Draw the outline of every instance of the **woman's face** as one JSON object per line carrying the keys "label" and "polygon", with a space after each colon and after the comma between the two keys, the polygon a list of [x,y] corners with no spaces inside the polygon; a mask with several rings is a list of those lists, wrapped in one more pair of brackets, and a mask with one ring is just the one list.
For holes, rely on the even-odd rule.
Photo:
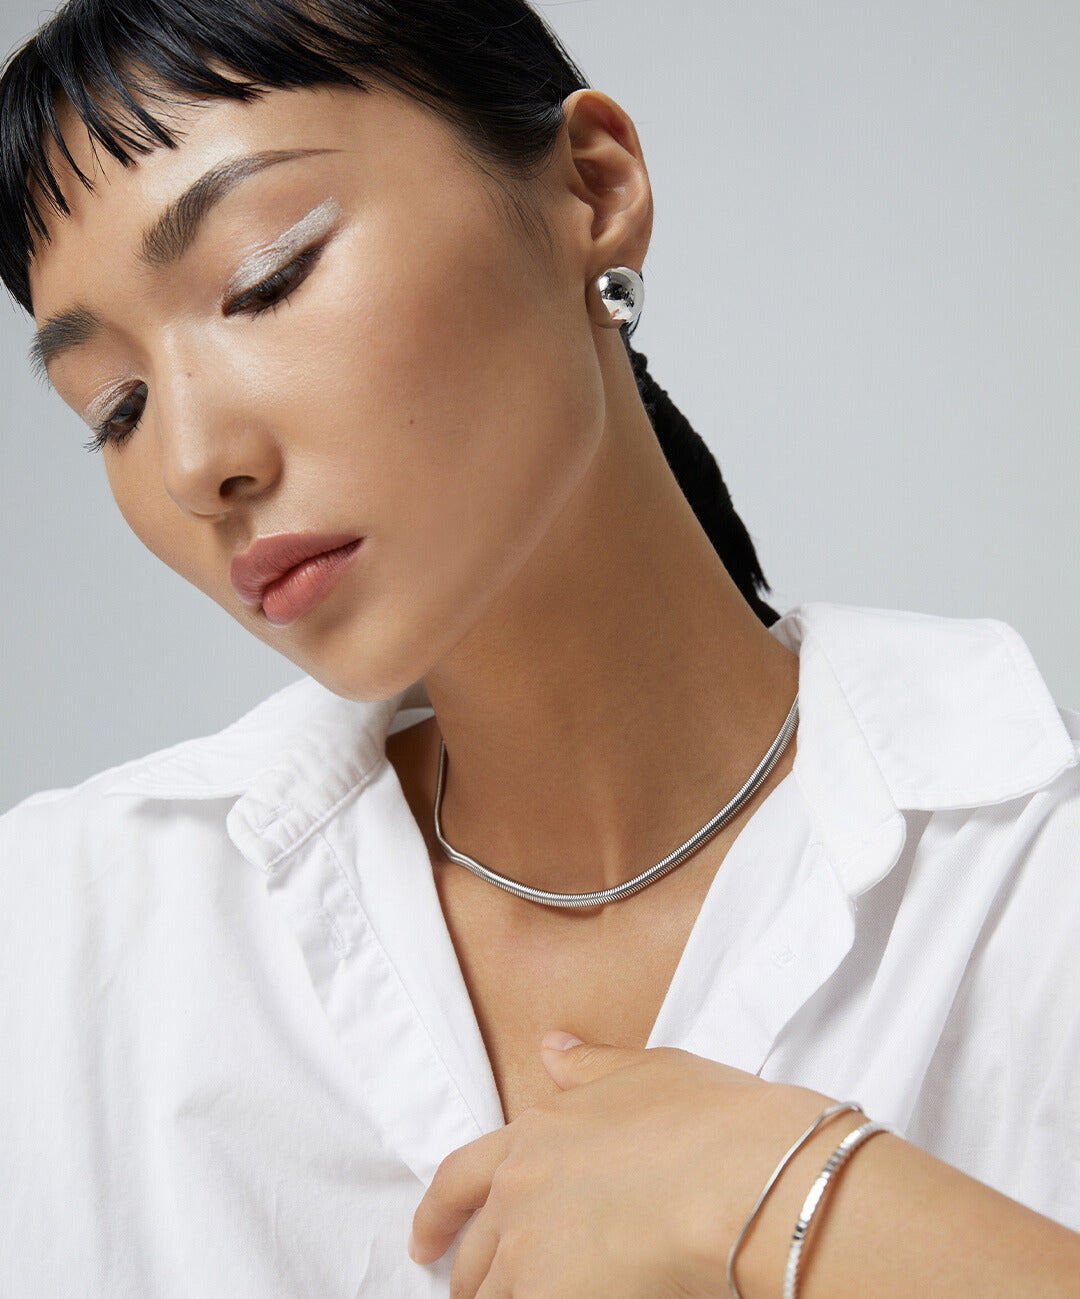
{"label": "woman's face", "polygon": [[[51,242],[38,247],[30,278],[37,324],[77,309],[85,315],[51,338],[50,378],[67,404],[108,438],[102,449],[110,485],[124,518],[147,548],[260,637],[340,695],[385,698],[418,677],[456,643],[527,560],[588,467],[604,429],[603,383],[584,294],[588,281],[592,211],[567,182],[566,152],[558,154],[537,187],[557,237],[553,265],[508,221],[494,183],[465,158],[442,121],[402,95],[322,88],[271,92],[249,105],[222,100],[173,107],[182,145],[158,149],[126,169],[90,144],[71,108],[61,121],[69,149],[96,185],[92,194],[58,168],[72,216],[50,220]],[[298,616],[287,596],[262,608],[234,588],[230,565],[258,539],[285,534],[364,539],[325,596]],[[254,155],[237,179],[185,204],[186,221],[161,224],[162,211],[210,169]]]}

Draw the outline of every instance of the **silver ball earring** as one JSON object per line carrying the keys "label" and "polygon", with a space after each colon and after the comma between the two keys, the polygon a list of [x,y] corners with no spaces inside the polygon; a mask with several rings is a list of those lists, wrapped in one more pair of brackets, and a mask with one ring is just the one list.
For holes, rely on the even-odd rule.
{"label": "silver ball earring", "polygon": [[614,322],[619,324],[632,323],[640,316],[644,303],[644,285],[641,276],[631,268],[623,266],[610,268],[597,278],[596,285],[601,299]]}

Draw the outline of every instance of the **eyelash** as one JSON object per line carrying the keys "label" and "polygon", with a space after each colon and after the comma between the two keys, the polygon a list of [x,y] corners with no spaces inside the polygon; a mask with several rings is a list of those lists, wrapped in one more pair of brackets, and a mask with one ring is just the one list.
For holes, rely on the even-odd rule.
{"label": "eyelash", "polygon": [[[323,251],[321,246],[306,250],[229,303],[223,312],[227,316],[243,313],[255,317],[286,302],[303,282]],[[117,434],[109,434],[109,425],[117,419],[118,413],[146,384],[141,384],[130,391],[105,419],[94,428],[92,436],[84,443],[86,451],[101,451],[108,442],[120,448],[138,427],[142,414],[141,409],[132,426]],[[258,295],[272,294],[266,301],[258,302]],[[254,306],[242,305],[254,302]]]}

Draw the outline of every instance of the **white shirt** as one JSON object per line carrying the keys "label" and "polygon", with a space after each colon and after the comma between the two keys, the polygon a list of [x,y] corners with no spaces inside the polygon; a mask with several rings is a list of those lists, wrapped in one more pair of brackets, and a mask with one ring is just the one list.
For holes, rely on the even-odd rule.
{"label": "white shirt", "polygon": [[[387,702],[351,703],[304,679],[273,696],[228,729],[105,772],[74,789],[36,794],[0,819],[0,1296],[105,1299],[410,1299],[446,1295],[454,1251],[425,1269],[405,1253],[412,1214],[442,1157],[503,1123],[495,1082],[438,900],[423,838],[385,754],[385,735],[431,712],[421,681]],[[800,720],[794,769],[749,814],[708,892],[649,1039],[850,1100],[932,1153],[1078,1231],[1080,1223],[1080,714],[1057,709],[1020,635],[1004,623],[813,603],[789,611],[772,632],[800,655]]]}

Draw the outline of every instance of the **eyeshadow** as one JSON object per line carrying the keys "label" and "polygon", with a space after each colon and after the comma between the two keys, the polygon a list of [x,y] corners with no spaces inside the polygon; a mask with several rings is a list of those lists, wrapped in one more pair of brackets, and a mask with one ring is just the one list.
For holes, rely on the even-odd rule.
{"label": "eyeshadow", "polygon": [[233,297],[254,287],[271,274],[286,264],[322,235],[326,234],[341,216],[341,207],[335,199],[329,198],[319,204],[276,239],[247,256],[231,277],[226,288],[226,297]]}

